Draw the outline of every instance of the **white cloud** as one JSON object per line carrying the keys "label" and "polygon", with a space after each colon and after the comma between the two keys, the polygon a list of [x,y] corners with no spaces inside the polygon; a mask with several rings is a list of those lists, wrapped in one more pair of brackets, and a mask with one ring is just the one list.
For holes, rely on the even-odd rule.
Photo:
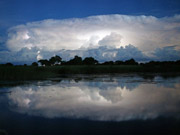
{"label": "white cloud", "polygon": [[66,61],[72,58],[76,55],[77,55],[83,58],[88,57],[93,57],[99,61],[100,62],[109,61],[124,60],[122,61],[127,60],[133,58],[137,61],[149,61],[153,60],[164,61],[168,61],[179,60],[180,58],[180,49],[174,49],[178,47],[176,46],[170,46],[166,47],[158,48],[151,52],[151,56],[146,55],[136,47],[132,45],[126,45],[128,46],[118,48],[114,48],[106,46],[101,46],[97,48],[82,49],[74,50],[65,50],[51,51],[40,49],[36,47],[30,48],[23,48],[19,51],[15,52],[5,51],[0,51],[0,63],[13,62],[11,63],[18,64],[30,64],[35,61],[42,59],[48,59],[54,55],[58,55],[63,58],[62,59]]}
{"label": "white cloud", "polygon": [[8,39],[6,43],[7,47],[12,51],[18,51],[25,47],[29,48],[36,47],[40,48],[47,51],[53,51],[63,49],[68,49],[72,50],[82,48],[88,48],[101,46],[107,45],[115,47],[124,46],[130,44],[134,45],[143,51],[149,51],[153,50],[158,47],[162,47],[172,45],[180,45],[180,15],[178,15],[171,17],[158,18],[151,16],[139,16],[117,15],[102,15],[100,16],[93,16],[85,18],[77,18],[61,20],[54,20],[52,19],[35,22],[30,22],[26,24],[13,27],[9,29],[8,34]]}
{"label": "white cloud", "polygon": [[[54,83],[53,85],[51,81],[40,82],[36,83],[39,85],[29,84],[27,87],[26,85],[9,88],[10,94],[7,96],[11,110],[13,110],[17,112],[34,116],[39,116],[49,118],[59,118],[63,117],[68,118],[88,118],[92,120],[119,121],[127,120],[131,119],[150,119],[155,118],[159,116],[166,116],[166,114],[171,117],[175,118],[179,118],[180,114],[179,115],[180,90],[180,85],[177,85],[179,80],[180,79],[176,79],[174,83],[167,81],[169,83],[161,83],[163,79],[159,78],[154,83],[145,82],[149,80],[145,80],[136,76],[134,78],[130,76],[117,77],[105,78],[95,78],[98,79],[91,82],[83,81],[76,82],[68,80],[63,80],[59,83]],[[139,86],[133,88],[130,92],[127,87],[137,83],[139,83]],[[171,84],[174,86],[169,88],[166,86],[158,86],[158,84]],[[124,83],[125,87],[123,88],[119,87]],[[137,82],[137,79],[141,81]]]}
{"label": "white cloud", "polygon": [[110,33],[112,34],[106,36],[101,40],[98,42],[98,44],[104,46],[104,45],[109,46],[115,47],[113,46],[118,47],[120,47],[120,44],[122,37],[121,35],[113,32],[114,33]]}
{"label": "white cloud", "polygon": [[[103,15],[101,16],[93,16],[85,18],[79,18],[60,20],[54,20],[52,19],[35,22],[30,22],[26,24],[13,27],[8,30],[8,37],[6,43],[5,42],[6,47],[1,45],[0,58],[0,63],[12,62],[18,64],[26,63],[29,64],[34,61],[41,59],[48,59],[52,56],[56,54],[61,56],[64,60],[68,60],[76,55],[83,57],[92,57],[96,58],[99,62],[110,60],[126,60],[132,58],[138,61],[157,60],[176,60],[180,58],[179,52],[180,50],[180,14],[172,17],[157,18],[152,16],[139,16],[117,15]],[[7,47],[10,50],[2,50]],[[0,42],[2,39],[0,36]]]}

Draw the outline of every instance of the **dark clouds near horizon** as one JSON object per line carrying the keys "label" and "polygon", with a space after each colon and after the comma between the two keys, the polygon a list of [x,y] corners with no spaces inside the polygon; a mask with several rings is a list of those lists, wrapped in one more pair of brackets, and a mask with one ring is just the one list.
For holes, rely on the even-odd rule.
{"label": "dark clouds near horizon", "polygon": [[71,59],[76,55],[77,55],[83,58],[88,57],[93,57],[99,61],[99,62],[110,61],[115,61],[120,60],[124,61],[133,58],[137,61],[140,62],[144,62],[153,60],[156,61],[171,61],[180,60],[180,50],[176,50],[175,47],[177,46],[172,46],[160,48],[155,49],[152,53],[151,51],[151,56],[146,55],[136,47],[132,45],[127,45],[127,46],[119,48],[110,48],[107,46],[102,46],[97,48],[91,49],[72,50],[68,50],[50,51],[45,51],[43,50],[39,51],[40,49],[36,47],[30,49],[26,48],[22,48],[21,50],[17,52],[1,51],[0,54],[0,59],[1,63],[11,62],[15,64],[30,64],[38,59],[48,59],[54,55],[58,55],[62,57],[66,61]]}

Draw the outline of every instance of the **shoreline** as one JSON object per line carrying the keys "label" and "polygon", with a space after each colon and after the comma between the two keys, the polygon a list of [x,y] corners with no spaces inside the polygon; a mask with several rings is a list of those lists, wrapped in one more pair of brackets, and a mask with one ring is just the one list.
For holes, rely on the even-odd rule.
{"label": "shoreline", "polygon": [[24,66],[0,67],[0,81],[6,81],[23,80],[45,80],[49,78],[55,78],[65,76],[84,75],[105,75],[110,74],[108,75],[119,74],[142,74],[146,75],[151,74],[163,74],[169,76],[180,76],[180,67],[179,65],[159,66],[153,66],[149,67],[140,65],[89,65],[91,66],[85,65],[70,65],[66,66],[50,66],[44,67]]}

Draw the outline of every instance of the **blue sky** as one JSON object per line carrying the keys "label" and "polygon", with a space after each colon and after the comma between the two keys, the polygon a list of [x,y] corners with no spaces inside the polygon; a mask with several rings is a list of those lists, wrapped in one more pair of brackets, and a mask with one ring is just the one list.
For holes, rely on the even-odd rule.
{"label": "blue sky", "polygon": [[[51,29],[53,31],[54,27],[49,24],[55,23],[57,27],[61,30],[67,27],[69,23],[74,23],[73,27],[78,27],[83,31],[88,33],[94,33],[94,35],[91,34],[87,39],[87,36],[82,38],[82,34],[76,33],[81,40],[86,40],[90,44],[97,44],[95,38],[100,37],[98,40],[98,43],[111,44],[109,38],[113,39],[113,44],[119,47],[114,40],[120,39],[123,47],[125,47],[125,44],[132,44],[139,49],[145,53],[149,53],[157,48],[160,48],[168,46],[174,46],[170,48],[177,50],[179,45],[179,41],[177,38],[179,34],[179,29],[178,24],[179,24],[180,4],[180,0],[0,0],[0,51],[4,56],[4,51],[9,51],[7,56],[14,54],[14,50],[19,51],[25,47],[37,47],[42,48],[42,44],[38,46],[34,45],[34,43],[42,43],[39,39],[35,39],[34,37],[40,37],[41,39],[45,37],[45,35],[38,35],[36,32],[40,30],[41,32],[47,29]],[[164,27],[158,30],[160,32],[169,30],[170,35],[165,34],[159,37],[163,41],[156,40],[155,37],[152,37],[152,41],[148,41],[149,39],[147,37],[147,47],[143,46],[144,42],[136,41],[133,38],[129,39],[125,37],[130,34],[131,37],[135,37],[128,30],[120,31],[115,30],[115,26],[110,28],[102,34],[102,29],[107,29],[107,27],[99,27],[90,31],[86,31],[85,28],[80,28],[79,25],[84,26],[90,27],[94,27],[92,22],[96,22],[100,26],[103,24],[109,25],[108,24],[118,25],[112,22],[113,18],[114,20],[120,23],[120,26],[116,26],[118,28],[123,26],[128,29],[128,25],[125,26],[125,23],[129,22],[129,25],[133,25],[133,20],[139,23],[132,27],[133,30],[139,30],[134,28],[141,25],[140,29],[143,27],[142,33],[149,33],[146,27],[148,27],[150,31],[154,32],[153,28],[167,25],[171,26],[172,25],[175,27],[170,30]],[[53,47],[56,49],[79,49],[76,47],[72,47],[71,43],[67,42],[62,43],[57,40],[56,43],[61,44],[61,47],[55,47],[57,45],[54,43]],[[90,46],[88,45],[83,45],[88,43],[78,41],[74,45],[79,47]],[[54,30],[48,37],[48,38],[52,37],[54,42],[57,38],[51,36],[57,34],[62,35]],[[74,35],[70,35],[71,29],[68,29],[69,33],[66,30],[66,34],[71,36],[73,43],[75,40]],[[24,42],[20,41],[20,37],[29,41]],[[114,14],[123,15],[127,16],[119,16],[113,17]],[[70,20],[66,20],[66,24],[62,23],[65,18]],[[99,15],[104,15],[107,16],[102,19]],[[63,41],[71,37],[63,37]],[[93,18],[87,18],[90,16],[97,16]],[[71,18],[75,18],[78,20],[75,21]],[[160,35],[157,31],[155,34]],[[67,44],[67,47],[62,45]],[[0,61],[1,63],[3,58],[1,58]],[[50,19],[52,21],[46,21]],[[99,32],[97,29],[101,29]],[[24,35],[18,35],[19,33]],[[171,40],[169,38],[171,34]],[[153,48],[149,47],[153,45]],[[17,46],[13,44],[18,44]],[[176,32],[175,29],[178,29]],[[36,29],[36,31],[32,30]],[[162,45],[164,42],[164,46]],[[23,47],[22,42],[24,45]]]}
{"label": "blue sky", "polygon": [[80,18],[89,16],[98,15],[114,14],[137,15],[150,15],[158,17],[171,16],[175,15],[180,13],[180,1],[178,0],[0,0],[0,16],[1,24],[0,29],[5,31],[8,27],[12,27],[11,26],[28,22],[37,21],[51,18],[52,19],[76,18]]}

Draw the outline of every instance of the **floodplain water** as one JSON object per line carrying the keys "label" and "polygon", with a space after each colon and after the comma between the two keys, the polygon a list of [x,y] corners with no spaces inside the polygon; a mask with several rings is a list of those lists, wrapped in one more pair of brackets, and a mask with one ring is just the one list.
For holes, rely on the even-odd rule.
{"label": "floodplain water", "polygon": [[37,135],[76,134],[180,134],[180,76],[172,77],[165,77],[157,75],[150,75],[124,74],[116,75],[78,75],[71,77],[63,77],[45,80],[46,81],[29,81],[24,83],[14,82],[8,83],[14,85],[3,85],[4,82],[1,82],[0,93],[0,134],[25,135]]}

